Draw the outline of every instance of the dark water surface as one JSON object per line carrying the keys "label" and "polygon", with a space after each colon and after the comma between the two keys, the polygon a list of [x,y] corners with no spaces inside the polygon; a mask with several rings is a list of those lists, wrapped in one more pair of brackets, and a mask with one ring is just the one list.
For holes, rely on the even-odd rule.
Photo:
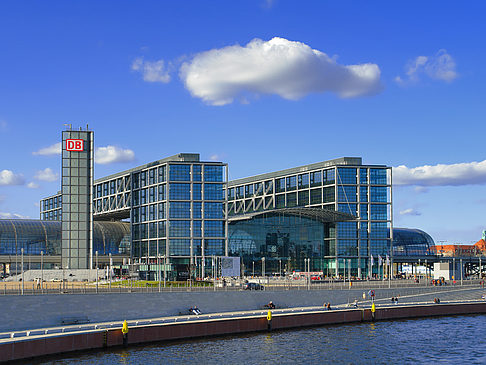
{"label": "dark water surface", "polygon": [[444,317],[343,325],[321,327],[265,333],[187,341],[152,344],[146,346],[83,354],[69,355],[61,359],[51,359],[36,363],[43,364],[208,364],[320,364],[324,363],[343,364],[370,364],[441,363],[486,363],[486,315],[472,315],[468,316]]}

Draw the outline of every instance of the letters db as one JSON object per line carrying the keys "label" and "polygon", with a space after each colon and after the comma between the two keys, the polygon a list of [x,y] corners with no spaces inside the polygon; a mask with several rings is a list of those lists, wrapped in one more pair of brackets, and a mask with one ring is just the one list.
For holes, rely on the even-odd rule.
{"label": "letters db", "polygon": [[83,151],[84,149],[84,140],[80,139],[66,139],[66,151]]}

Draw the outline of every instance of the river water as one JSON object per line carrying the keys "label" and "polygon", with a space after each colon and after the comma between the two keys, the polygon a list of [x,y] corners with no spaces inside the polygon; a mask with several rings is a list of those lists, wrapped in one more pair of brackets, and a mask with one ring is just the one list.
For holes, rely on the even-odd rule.
{"label": "river water", "polygon": [[486,363],[486,315],[468,315],[470,316],[441,317],[370,323],[362,323],[281,331],[185,341],[160,343],[144,346],[82,354],[70,355],[64,357],[36,362],[40,364],[188,364],[325,364],[374,364],[443,363],[449,364],[470,363]]}

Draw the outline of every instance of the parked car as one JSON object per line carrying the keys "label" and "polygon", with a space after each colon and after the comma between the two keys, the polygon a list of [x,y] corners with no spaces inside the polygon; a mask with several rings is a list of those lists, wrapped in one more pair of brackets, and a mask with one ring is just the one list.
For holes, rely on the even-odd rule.
{"label": "parked car", "polygon": [[258,283],[248,282],[249,283],[245,283],[243,287],[244,290],[264,290],[264,286]]}

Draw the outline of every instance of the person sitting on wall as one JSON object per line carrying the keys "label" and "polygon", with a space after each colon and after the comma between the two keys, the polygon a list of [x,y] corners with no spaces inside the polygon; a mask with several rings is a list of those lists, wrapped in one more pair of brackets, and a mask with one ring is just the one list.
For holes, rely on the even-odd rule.
{"label": "person sitting on wall", "polygon": [[263,307],[270,309],[274,309],[276,308],[275,304],[271,301]]}
{"label": "person sitting on wall", "polygon": [[196,306],[192,307],[189,310],[189,312],[195,315],[199,315],[202,314],[202,313],[198,307]]}
{"label": "person sitting on wall", "polygon": [[328,303],[327,304],[327,310],[331,310],[331,306],[330,302]]}

